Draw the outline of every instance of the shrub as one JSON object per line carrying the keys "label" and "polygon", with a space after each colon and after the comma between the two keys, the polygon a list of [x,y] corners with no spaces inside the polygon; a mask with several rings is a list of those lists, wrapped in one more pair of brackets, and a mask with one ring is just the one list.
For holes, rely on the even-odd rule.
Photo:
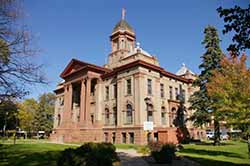
{"label": "shrub", "polygon": [[149,147],[151,151],[160,151],[162,147],[164,144],[160,142],[150,142],[148,143],[148,147]]}
{"label": "shrub", "polygon": [[71,148],[64,150],[58,160],[57,165],[60,166],[113,166],[113,162],[114,163],[119,160],[117,155],[115,151],[115,146],[109,143],[87,143],[76,149],[71,149]]}
{"label": "shrub", "polygon": [[173,144],[164,144],[157,142],[153,143],[150,143],[149,146],[151,151],[151,155],[155,160],[158,163],[171,163],[174,158],[175,158],[176,146]]}

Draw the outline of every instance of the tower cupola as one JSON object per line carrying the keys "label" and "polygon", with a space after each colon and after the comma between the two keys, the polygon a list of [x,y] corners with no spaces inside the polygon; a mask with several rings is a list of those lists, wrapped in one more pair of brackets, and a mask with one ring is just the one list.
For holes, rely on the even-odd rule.
{"label": "tower cupola", "polygon": [[133,29],[128,23],[125,19],[125,9],[122,9],[122,19],[117,23],[113,29],[112,33],[110,37],[111,43],[112,53],[120,51],[129,53],[130,52],[134,49],[135,41],[135,33]]}

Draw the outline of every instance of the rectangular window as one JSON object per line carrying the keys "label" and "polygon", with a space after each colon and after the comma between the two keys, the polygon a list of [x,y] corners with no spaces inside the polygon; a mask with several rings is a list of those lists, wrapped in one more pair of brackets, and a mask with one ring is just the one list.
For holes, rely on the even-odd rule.
{"label": "rectangular window", "polygon": [[116,140],[116,133],[114,131],[112,134],[112,143],[115,144]]}
{"label": "rectangular window", "polygon": [[127,82],[127,95],[131,95],[132,94],[131,91],[132,93],[131,88],[131,79],[128,79]]}
{"label": "rectangular window", "polygon": [[151,135],[150,131],[147,135],[147,141],[148,143],[151,142]]}
{"label": "rectangular window", "polygon": [[150,79],[147,80],[147,85],[148,95],[152,95],[152,80]]}
{"label": "rectangular window", "polygon": [[158,133],[156,133],[158,132],[154,133],[154,141],[157,142],[158,142]]}
{"label": "rectangular window", "polygon": [[172,101],[173,98],[173,87],[171,85],[169,88],[169,96]]}
{"label": "rectangular window", "polygon": [[130,144],[134,144],[134,133],[130,132],[132,133],[129,133],[129,142]]}
{"label": "rectangular window", "polygon": [[153,122],[153,111],[147,111],[147,121],[149,121]]}
{"label": "rectangular window", "polygon": [[105,89],[105,95],[106,93],[105,99],[108,100],[109,100],[109,86],[106,86]]}
{"label": "rectangular window", "polygon": [[126,133],[122,133],[122,143],[126,144]]}
{"label": "rectangular window", "polygon": [[94,115],[91,115],[91,123],[94,124]]}
{"label": "rectangular window", "polygon": [[107,142],[108,142],[108,133],[106,131],[104,134],[104,141]]}
{"label": "rectangular window", "polygon": [[166,112],[162,112],[161,115],[162,124],[165,125],[166,125]]}
{"label": "rectangular window", "polygon": [[113,89],[114,87],[114,97],[116,100],[117,96],[117,84],[114,84]]}
{"label": "rectangular window", "polygon": [[161,98],[164,98],[164,84],[160,84],[160,90]]}
{"label": "rectangular window", "polygon": [[117,107],[113,107],[113,124],[116,125],[117,125]]}
{"label": "rectangular window", "polygon": [[175,88],[175,99],[178,100],[178,88]]}
{"label": "rectangular window", "polygon": [[186,91],[184,90],[182,90],[183,100],[185,104],[186,101]]}

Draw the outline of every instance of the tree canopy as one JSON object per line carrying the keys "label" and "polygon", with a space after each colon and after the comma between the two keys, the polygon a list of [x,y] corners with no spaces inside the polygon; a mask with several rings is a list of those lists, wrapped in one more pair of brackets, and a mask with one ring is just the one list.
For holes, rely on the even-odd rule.
{"label": "tree canopy", "polygon": [[213,116],[215,134],[214,139],[214,143],[215,145],[219,144],[220,136],[220,128],[219,123],[220,117],[217,112],[215,107],[213,107],[213,103],[214,101],[208,95],[207,88],[206,86],[212,76],[212,71],[220,68],[220,62],[223,56],[222,52],[219,45],[220,40],[216,29],[212,26],[207,26],[204,31],[205,37],[202,43],[205,47],[206,51],[205,52],[201,57],[202,58],[202,62],[199,67],[201,69],[201,73],[200,74],[196,80],[194,80],[193,85],[199,87],[199,90],[195,92],[194,93],[190,98],[191,108],[192,109],[196,110],[190,119],[193,120],[195,125],[200,126],[201,126],[206,123],[211,121],[211,120]]}
{"label": "tree canopy", "polygon": [[233,52],[233,54],[239,55],[239,51],[243,50],[250,49],[250,3],[248,7],[249,8],[244,9],[238,6],[236,6],[232,8],[228,8],[228,9],[220,7],[216,10],[219,14],[219,16],[223,18],[225,23],[223,31],[222,30],[223,34],[225,34],[231,32],[235,33],[234,34],[232,39],[233,43],[229,45],[228,50]]}
{"label": "tree canopy", "polygon": [[224,57],[221,63],[221,68],[213,70],[213,75],[210,79],[210,82],[207,84],[208,94],[215,102],[212,103],[216,110],[220,112],[223,116],[224,120],[226,120],[228,124],[236,125],[239,124],[250,124],[250,67],[247,67],[246,63],[246,59],[247,59],[246,55],[242,55],[240,58],[234,57]]}
{"label": "tree canopy", "polygon": [[35,49],[32,45],[32,38],[30,33],[28,29],[25,25],[21,25],[19,20],[22,16],[21,1],[13,0],[0,0],[0,63],[0,103],[5,100],[22,97],[29,92],[28,85],[32,85],[35,83],[46,83],[45,79],[44,74],[41,73],[41,66],[34,63],[33,56],[38,54],[38,49]]}
{"label": "tree canopy", "polygon": [[19,109],[18,114],[19,124],[21,129],[29,132],[32,131],[40,131],[40,130],[44,131],[49,132],[52,130],[53,124],[54,106],[55,102],[55,95],[52,93],[43,93],[39,98],[37,102],[35,99],[27,99],[23,101],[23,102],[19,104]]}
{"label": "tree canopy", "polygon": [[196,110],[194,114],[192,115],[191,120],[193,120],[195,125],[197,126],[201,126],[211,120],[210,112],[214,110],[211,106],[212,101],[211,100],[207,93],[207,90],[206,85],[209,81],[209,80],[212,75],[212,70],[213,70],[220,67],[220,60],[222,59],[223,55],[219,45],[220,40],[216,29],[212,26],[207,26],[204,31],[205,36],[203,41],[202,43],[206,49],[205,53],[201,56],[202,60],[202,63],[198,66],[201,70],[201,72],[197,79],[193,81],[193,86],[199,87],[199,90],[195,92],[194,93],[190,98],[191,108],[192,109]]}

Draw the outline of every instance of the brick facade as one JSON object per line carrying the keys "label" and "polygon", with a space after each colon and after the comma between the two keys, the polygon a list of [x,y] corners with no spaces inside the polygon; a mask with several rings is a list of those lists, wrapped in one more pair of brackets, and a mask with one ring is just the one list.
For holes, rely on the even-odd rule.
{"label": "brick facade", "polygon": [[[64,81],[60,83],[55,91],[57,99],[55,110],[54,130],[50,137],[51,140],[59,142],[99,142],[106,141],[116,143],[123,143],[146,144],[149,140],[177,143],[176,132],[176,128],[173,123],[180,101],[178,101],[177,96],[182,88],[185,93],[185,107],[189,107],[188,99],[195,90],[191,85],[194,75],[190,76],[190,72],[180,76],[169,72],[160,67],[157,58],[151,55],[142,49],[138,43],[135,47],[135,33],[125,20],[121,20],[115,27],[110,37],[112,50],[109,56],[109,62],[102,67],[73,59],[64,70],[60,76]],[[143,123],[146,121],[153,121],[154,127],[154,131],[143,131]],[[187,127],[190,128],[191,135],[196,138],[198,134],[193,134],[199,129],[194,129],[191,122],[187,122]],[[193,113],[193,110],[188,110],[184,117],[187,118]]]}

